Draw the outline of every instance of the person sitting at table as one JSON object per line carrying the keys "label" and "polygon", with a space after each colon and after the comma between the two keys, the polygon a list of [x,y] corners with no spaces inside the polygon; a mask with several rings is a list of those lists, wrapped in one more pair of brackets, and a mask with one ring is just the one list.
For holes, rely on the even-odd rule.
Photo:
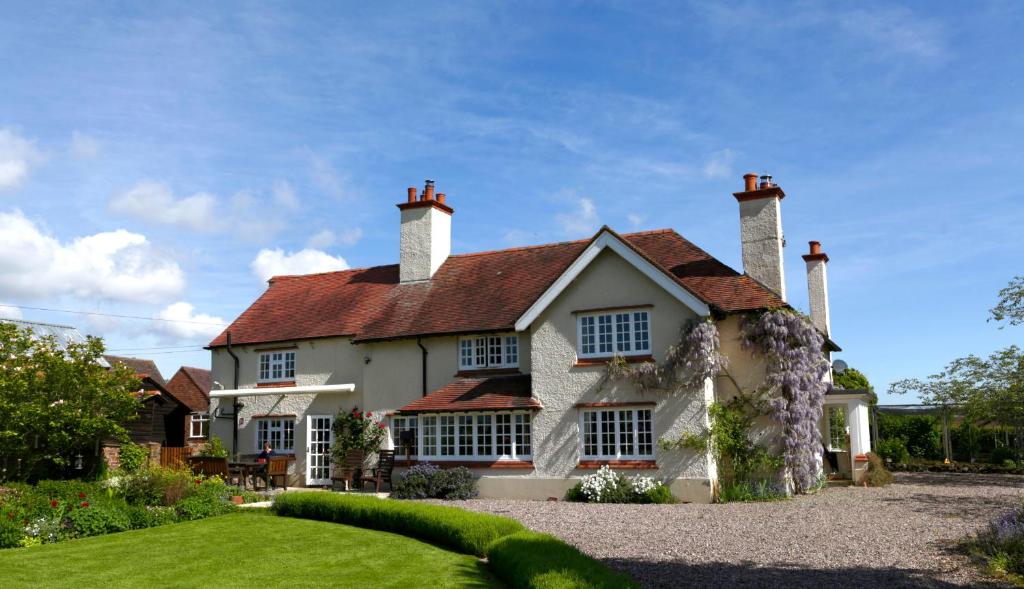
{"label": "person sitting at table", "polygon": [[268,465],[270,458],[276,455],[270,442],[268,441],[264,443],[262,452],[257,456],[257,462],[261,464],[253,476],[253,484],[255,489],[256,476],[260,476],[264,481],[266,490],[270,488],[270,478],[268,472]]}
{"label": "person sitting at table", "polygon": [[258,459],[259,462],[268,462],[269,458],[275,455],[273,448],[270,442],[265,442],[263,448],[262,452],[259,454]]}

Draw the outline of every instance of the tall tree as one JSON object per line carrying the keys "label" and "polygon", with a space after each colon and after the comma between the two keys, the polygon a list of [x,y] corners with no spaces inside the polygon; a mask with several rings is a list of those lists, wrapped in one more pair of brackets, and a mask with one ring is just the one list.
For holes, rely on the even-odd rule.
{"label": "tall tree", "polygon": [[70,343],[61,348],[53,337],[35,337],[30,330],[22,330],[13,324],[0,322],[0,479],[24,480],[33,477],[52,475],[67,469],[79,454],[90,458],[100,442],[107,439],[122,439],[126,437],[124,423],[136,417],[139,405],[136,395],[140,385],[137,377],[126,367],[105,368],[98,362],[104,350],[102,340],[90,337],[83,343]]}
{"label": "tall tree", "polygon": [[996,306],[989,311],[991,315],[989,320],[1002,321],[1006,320],[1011,325],[1019,325],[1024,324],[1024,276],[1015,276],[1006,287],[999,291],[999,300]]}

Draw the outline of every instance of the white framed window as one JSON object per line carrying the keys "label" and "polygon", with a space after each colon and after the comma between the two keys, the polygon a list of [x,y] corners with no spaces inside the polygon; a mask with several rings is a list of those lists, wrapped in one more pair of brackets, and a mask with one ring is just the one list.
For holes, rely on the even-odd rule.
{"label": "white framed window", "polygon": [[189,438],[206,438],[209,434],[209,428],[210,416],[206,413],[194,412],[190,414],[189,431]]}
{"label": "white framed window", "polygon": [[828,413],[829,449],[832,451],[846,451],[846,428],[845,409],[841,406],[828,406]]}
{"label": "white framed window", "polygon": [[479,460],[483,461],[506,460],[532,460],[531,414],[527,412],[483,412],[477,413],[427,415],[420,416],[422,426],[419,444],[419,458],[442,461],[447,460]]}
{"label": "white framed window", "polygon": [[631,407],[581,409],[580,418],[580,444],[581,454],[584,459],[601,459],[605,460],[632,459],[649,460],[654,459],[654,440],[652,424],[652,412],[651,408]]}
{"label": "white framed window", "polygon": [[407,448],[401,444],[402,431],[411,431],[412,444],[408,449],[411,455],[417,455],[418,425],[418,418],[415,416],[393,416],[391,419],[391,429],[394,448],[400,455],[405,455]]}
{"label": "white framed window", "polygon": [[261,451],[265,442],[269,442],[276,453],[294,453],[294,438],[295,418],[273,418],[259,418],[255,419],[257,426],[257,449]]}
{"label": "white framed window", "polygon": [[463,337],[459,341],[459,370],[475,370],[491,368],[513,368],[518,367],[518,334],[499,334],[495,335]]}
{"label": "white framed window", "polygon": [[295,381],[295,351],[272,351],[259,353],[259,365],[258,382],[264,383],[273,382]]}
{"label": "white framed window", "polygon": [[651,354],[650,333],[650,315],[648,310],[634,309],[579,314],[577,318],[577,327],[578,357],[583,358],[598,358],[619,355],[627,356],[636,355],[647,355]]}

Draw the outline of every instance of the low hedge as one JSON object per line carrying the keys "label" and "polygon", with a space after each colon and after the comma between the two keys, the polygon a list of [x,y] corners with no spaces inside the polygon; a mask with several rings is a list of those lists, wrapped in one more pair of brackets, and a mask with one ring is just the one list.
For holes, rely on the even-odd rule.
{"label": "low hedge", "polygon": [[591,589],[634,588],[638,585],[629,578],[612,570],[603,564],[583,554],[573,547],[550,535],[525,531],[500,538],[488,547],[488,560],[495,573],[511,587],[526,589]]}
{"label": "low hedge", "polygon": [[273,511],[278,515],[332,522],[397,533],[449,548],[463,553],[487,557],[494,573],[510,587],[536,589],[571,589],[636,588],[636,583],[552,536],[528,531],[517,521],[505,517],[467,511],[459,508],[362,496],[302,492],[281,494],[274,500]]}
{"label": "low hedge", "polygon": [[493,515],[471,512],[451,507],[386,500],[373,497],[320,493],[299,492],[282,494],[275,499],[273,509],[278,515],[332,522],[397,533],[446,547],[462,553],[484,556],[488,545],[497,539],[526,529],[513,519]]}

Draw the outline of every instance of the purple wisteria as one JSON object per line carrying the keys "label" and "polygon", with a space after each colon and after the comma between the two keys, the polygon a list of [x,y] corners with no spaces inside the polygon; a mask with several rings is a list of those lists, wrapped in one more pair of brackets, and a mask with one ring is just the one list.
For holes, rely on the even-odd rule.
{"label": "purple wisteria", "polygon": [[630,365],[620,356],[615,357],[608,365],[607,378],[613,380],[624,378],[631,380],[640,391],[656,389],[665,390],[696,390],[702,388],[706,379],[715,377],[725,369],[726,359],[720,352],[719,332],[715,323],[709,320],[687,322],[680,331],[680,340],[667,349],[665,362],[659,365],[653,362],[644,362]]}
{"label": "purple wisteria", "polygon": [[806,318],[790,311],[776,310],[745,317],[741,329],[743,347],[761,352],[767,360],[768,367],[764,386],[761,391],[767,402],[769,415],[782,426],[785,463],[791,473],[798,493],[808,490],[818,481],[818,459],[821,449],[819,424],[825,395],[830,385],[823,379],[830,367],[823,352],[824,339]]}

